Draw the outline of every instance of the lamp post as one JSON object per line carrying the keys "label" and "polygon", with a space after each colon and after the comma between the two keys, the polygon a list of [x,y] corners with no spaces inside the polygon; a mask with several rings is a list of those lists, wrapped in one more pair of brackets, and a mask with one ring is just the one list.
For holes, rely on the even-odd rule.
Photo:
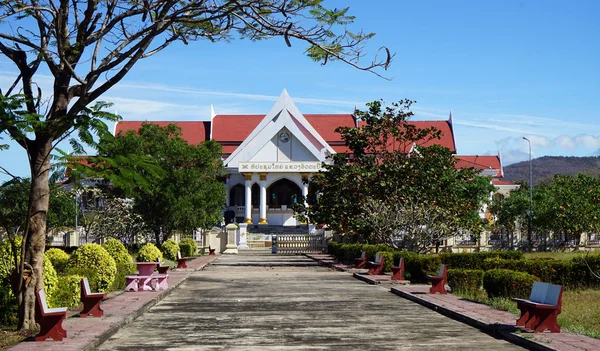
{"label": "lamp post", "polygon": [[532,245],[531,241],[532,237],[532,194],[533,184],[532,163],[532,159],[531,142],[528,138],[524,137],[522,138],[528,142],[529,150],[529,171],[530,179],[529,183],[530,191],[530,198],[528,218],[528,251],[532,251]]}

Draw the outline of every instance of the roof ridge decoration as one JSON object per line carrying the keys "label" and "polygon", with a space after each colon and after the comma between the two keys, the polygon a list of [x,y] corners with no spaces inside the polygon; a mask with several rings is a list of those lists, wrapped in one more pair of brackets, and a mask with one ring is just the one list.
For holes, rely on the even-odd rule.
{"label": "roof ridge decoration", "polygon": [[250,160],[280,130],[285,127],[292,133],[315,158],[322,162],[326,161],[327,154],[333,154],[335,152],[316,130],[312,126],[295,105],[285,88],[271,109],[248,136],[224,162],[226,167],[237,167],[238,163]]}

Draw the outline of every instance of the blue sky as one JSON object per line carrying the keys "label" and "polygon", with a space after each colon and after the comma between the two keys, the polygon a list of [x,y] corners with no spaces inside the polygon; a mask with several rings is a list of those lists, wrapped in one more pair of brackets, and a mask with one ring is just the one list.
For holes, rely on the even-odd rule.
{"label": "blue sky", "polygon": [[[415,119],[446,119],[452,110],[458,154],[468,155],[496,154],[500,149],[504,164],[527,160],[528,146],[523,136],[531,139],[534,158],[546,155],[583,156],[600,154],[600,49],[600,2],[596,1],[366,1],[340,1],[325,1],[327,7],[350,7],[350,13],[357,16],[352,28],[378,33],[366,48],[371,55],[384,44],[397,55],[385,75],[393,79],[389,81],[336,62],[321,66],[302,55],[307,45],[295,41],[289,49],[282,39],[254,42],[238,40],[213,44],[207,41],[176,45],[138,64],[121,83],[100,98],[115,103],[114,109],[126,120],[208,120],[212,105],[217,113],[266,113],[285,87],[302,113],[350,113],[367,102],[379,99],[390,102],[405,98],[416,100]],[[16,145],[0,154],[0,165],[19,175],[28,176],[26,156]],[[5,57],[0,56],[0,88],[6,90],[16,71]],[[49,75],[37,78],[42,87],[50,83]]]}

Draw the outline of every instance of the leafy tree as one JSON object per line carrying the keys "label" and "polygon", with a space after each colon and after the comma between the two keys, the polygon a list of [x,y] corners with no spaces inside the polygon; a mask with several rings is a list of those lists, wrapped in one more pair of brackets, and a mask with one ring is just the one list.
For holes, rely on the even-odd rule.
{"label": "leafy tree", "polygon": [[422,248],[417,242],[426,245],[464,230],[480,232],[482,223],[477,213],[493,189],[489,177],[480,177],[475,169],[455,169],[456,161],[449,149],[436,145],[428,146],[423,145],[439,137],[440,132],[432,128],[421,129],[409,121],[412,101],[404,100],[384,108],[381,102],[376,101],[367,105],[370,110],[354,112],[362,120],[358,128],[337,128],[351,152],[334,154],[330,164],[324,164],[325,171],[310,179],[310,189],[319,196],[309,196],[307,208],[300,203],[295,209],[313,222],[326,224],[354,240],[361,242],[382,242],[392,246],[402,245],[421,252]]}
{"label": "leafy tree", "polygon": [[[249,0],[183,1],[151,0],[140,2],[122,1],[8,0],[1,3],[0,20],[10,22],[0,33],[0,52],[15,64],[16,71],[14,83],[0,92],[0,134],[5,133],[27,151],[32,180],[27,229],[23,242],[23,258],[18,272],[23,275],[25,265],[32,273],[32,282],[25,288],[19,279],[19,328],[34,329],[35,289],[42,288],[42,264],[45,245],[46,223],[50,193],[49,189],[50,153],[57,143],[77,132],[82,142],[92,142],[94,132],[107,132],[104,120],[113,120],[117,117],[102,111],[108,105],[96,101],[127,74],[139,60],[150,57],[178,41],[187,44],[193,41],[205,39],[213,42],[238,38],[256,40],[279,37],[289,46],[295,40],[308,44],[307,53],[309,58],[322,63],[338,60],[360,69],[376,73],[379,68],[387,69],[392,57],[386,47],[381,49],[384,54],[363,66],[358,59],[365,56],[363,48],[374,33],[352,33],[346,28],[355,18],[348,14],[348,9],[327,9],[321,5],[322,0]],[[37,82],[38,76],[50,74],[53,81],[49,92],[43,92]],[[14,89],[20,89],[21,94],[15,96]]]}
{"label": "leafy tree", "polygon": [[[220,221],[225,199],[225,188],[219,178],[225,174],[221,159],[221,146],[212,140],[195,145],[190,145],[181,136],[181,129],[173,124],[163,127],[150,123],[144,123],[137,133],[133,131],[121,133],[115,137],[108,136],[99,142],[99,151],[101,155],[109,157],[125,154],[150,155],[161,171],[159,176],[147,175],[148,185],[143,187],[116,187],[116,192],[134,197],[133,209],[153,232],[158,245],[169,238],[175,230],[188,231],[208,227]],[[139,170],[141,174],[145,170]]]}
{"label": "leafy tree", "polygon": [[494,224],[494,228],[498,230],[504,230],[511,236],[510,241],[514,241],[514,232],[516,231],[516,227],[525,228],[528,222],[529,201],[529,186],[526,184],[521,184],[519,188],[511,191],[508,197],[494,197],[489,207],[489,210],[493,215],[495,219]]}

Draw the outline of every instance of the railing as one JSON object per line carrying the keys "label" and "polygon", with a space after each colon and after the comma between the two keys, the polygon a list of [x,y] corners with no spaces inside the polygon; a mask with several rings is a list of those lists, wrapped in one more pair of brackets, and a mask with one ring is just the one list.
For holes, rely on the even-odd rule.
{"label": "railing", "polygon": [[273,243],[273,253],[285,255],[308,253],[319,253],[323,252],[324,246],[324,233],[320,232],[308,234],[283,234],[273,235],[272,241]]}

